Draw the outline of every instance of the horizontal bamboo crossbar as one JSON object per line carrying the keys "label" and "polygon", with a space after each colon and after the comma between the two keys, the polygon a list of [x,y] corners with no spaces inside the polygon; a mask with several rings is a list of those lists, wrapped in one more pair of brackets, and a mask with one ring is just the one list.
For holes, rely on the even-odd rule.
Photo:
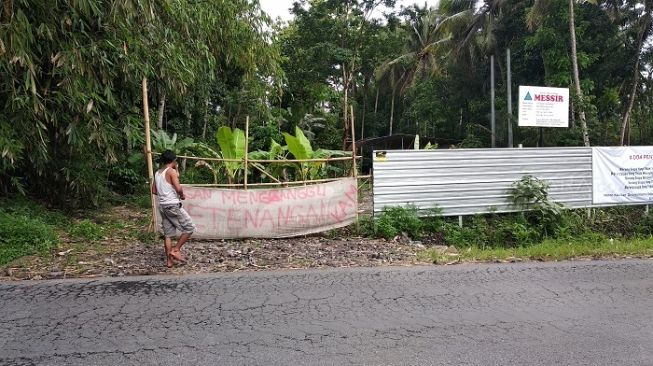
{"label": "horizontal bamboo crossbar", "polygon": [[[300,181],[278,182],[254,183],[248,183],[248,187],[265,186],[293,185],[297,185],[311,183],[321,183],[335,181],[343,178],[326,178],[328,179],[308,180]],[[242,183],[238,184],[182,184],[182,186],[195,187],[215,187],[219,188],[242,187],[245,185]],[[367,179],[371,177],[371,175],[366,175],[362,176],[358,176],[357,179]]]}
{"label": "horizontal bamboo crossbar", "polygon": [[[268,160],[264,160],[248,159],[247,162],[250,163],[301,163],[320,162],[343,161],[348,161],[353,159],[350,157],[337,157],[333,158],[313,159],[300,159]],[[188,156],[178,155],[177,158],[181,158],[195,160],[215,161],[220,162],[231,162],[240,163],[244,162],[244,159],[230,159],[216,158],[202,157]],[[358,160],[362,159],[362,156],[356,156],[357,161]],[[152,153],[155,155],[161,155],[158,153]]]}

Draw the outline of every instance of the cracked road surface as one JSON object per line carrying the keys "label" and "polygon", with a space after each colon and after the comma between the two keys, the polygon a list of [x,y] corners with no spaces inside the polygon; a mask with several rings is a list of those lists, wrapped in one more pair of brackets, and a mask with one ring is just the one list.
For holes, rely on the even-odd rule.
{"label": "cracked road surface", "polygon": [[465,265],[448,267],[377,268],[245,273],[179,277],[150,277],[111,279],[0,283],[0,365],[437,365],[653,365],[653,260],[631,260],[623,261]]}

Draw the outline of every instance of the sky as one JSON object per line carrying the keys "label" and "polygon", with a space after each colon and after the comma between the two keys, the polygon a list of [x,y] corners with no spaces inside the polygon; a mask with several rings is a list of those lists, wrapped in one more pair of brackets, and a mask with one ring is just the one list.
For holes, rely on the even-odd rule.
{"label": "sky", "polygon": [[[289,10],[292,6],[293,0],[260,0],[261,8],[267,13],[274,19],[281,16],[281,19],[286,21],[291,19],[291,16]],[[430,6],[434,6],[439,2],[436,0],[397,0],[396,8],[399,9],[401,5],[406,6],[418,3],[420,6],[426,3]]]}

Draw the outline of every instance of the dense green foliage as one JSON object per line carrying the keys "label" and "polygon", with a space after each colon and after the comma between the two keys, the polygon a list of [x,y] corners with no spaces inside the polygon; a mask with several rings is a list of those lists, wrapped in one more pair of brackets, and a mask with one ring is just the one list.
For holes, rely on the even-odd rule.
{"label": "dense green foliage", "polygon": [[[7,0],[0,10],[0,137],[0,182],[4,190],[23,189],[59,204],[78,205],[97,204],[105,196],[112,169],[121,169],[118,179],[127,177],[125,162],[133,152],[142,150],[143,136],[141,80],[146,76],[150,81],[150,104],[158,108],[153,113],[158,127],[196,136],[215,126],[219,117],[230,122],[247,113],[259,119],[265,115],[258,110],[282,73],[278,67],[278,54],[265,30],[269,23],[257,4],[246,0],[210,1],[194,2],[182,0],[68,0],[52,2],[36,0]],[[211,110],[224,109],[226,114],[213,116]]]}
{"label": "dense green foliage", "polygon": [[34,203],[21,200],[8,201],[0,200],[0,266],[20,257],[37,253],[45,253],[59,241],[56,234],[54,225],[62,224],[68,222],[64,215],[54,212],[48,212],[38,205]]}
{"label": "dense green foliage", "polygon": [[[243,127],[244,116],[250,115],[250,150],[261,156],[313,156],[346,147],[351,135],[349,120],[355,118],[357,139],[405,132],[435,137],[459,147],[490,147],[489,58],[493,55],[497,61],[497,147],[507,146],[507,124],[513,124],[514,144],[538,145],[538,129],[516,127],[516,118],[507,114],[506,75],[506,49],[512,50],[513,94],[518,84],[569,87],[573,96],[571,129],[546,129],[543,140],[545,146],[650,144],[653,137],[649,100],[653,97],[650,44],[653,0],[573,2],[558,0],[442,0],[437,8],[414,6],[397,9],[393,0],[298,0],[292,9],[295,18],[288,23],[273,23],[255,0],[64,0],[60,1],[4,0],[0,9],[0,184],[2,194],[25,193],[61,206],[98,205],[114,192],[126,195],[143,190],[146,176],[142,147],[144,143],[141,80],[148,78],[154,148],[172,147],[179,152],[201,155],[224,151],[219,143],[221,127]],[[207,183],[243,179],[237,165],[221,169],[203,163],[185,167],[187,181]],[[325,174],[327,167],[306,164],[294,171],[301,178]],[[313,150],[307,151],[294,140],[297,126]],[[287,174],[289,167],[278,167],[273,175]],[[289,150],[279,150],[284,141]]]}
{"label": "dense green foliage", "polygon": [[[527,247],[551,240],[596,240],[646,238],[651,238],[653,227],[653,216],[646,216],[642,207],[625,207],[593,210],[590,218],[583,212],[563,209],[554,221],[541,221],[543,213],[536,210],[525,213],[478,215],[465,219],[462,227],[459,227],[457,218],[444,218],[435,213],[419,216],[414,207],[397,207],[385,210],[374,219],[363,218],[360,225],[362,234],[366,236],[384,238],[388,240],[403,239],[404,235],[413,240],[420,240],[429,245],[434,244],[453,245],[458,247],[493,248],[514,248]],[[544,230],[543,224],[551,225]]]}

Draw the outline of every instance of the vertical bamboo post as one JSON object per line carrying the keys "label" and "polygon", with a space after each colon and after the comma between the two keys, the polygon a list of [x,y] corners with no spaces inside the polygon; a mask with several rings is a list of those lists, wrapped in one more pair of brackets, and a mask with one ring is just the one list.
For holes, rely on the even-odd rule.
{"label": "vertical bamboo post", "polygon": [[151,145],[150,128],[150,122],[148,98],[147,78],[145,76],[142,81],[142,91],[143,105],[145,129],[145,146],[144,148],[147,165],[151,200],[152,210],[152,216],[148,230],[153,231],[155,226],[155,213],[156,209],[155,202],[155,198],[152,192],[152,188],[154,177]]}
{"label": "vertical bamboo post", "polygon": [[[355,126],[354,115],[353,106],[351,106],[350,115],[351,130],[352,142],[352,173],[353,177],[357,178],[357,170],[356,155],[356,151],[355,130],[354,131]],[[357,180],[356,183],[357,185]]]}
{"label": "vertical bamboo post", "polygon": [[245,135],[245,145],[244,166],[244,189],[247,190],[248,188],[247,183],[248,185],[248,150],[249,128],[249,115],[246,116]]}
{"label": "vertical bamboo post", "polygon": [[[357,168],[356,157],[357,153],[356,152],[356,142],[354,114],[353,106],[352,104],[350,111],[351,134],[352,140],[352,174],[355,180],[354,184],[355,184],[357,191],[358,189]],[[358,232],[360,228],[359,225],[359,217],[358,208],[356,205],[356,227]]]}

